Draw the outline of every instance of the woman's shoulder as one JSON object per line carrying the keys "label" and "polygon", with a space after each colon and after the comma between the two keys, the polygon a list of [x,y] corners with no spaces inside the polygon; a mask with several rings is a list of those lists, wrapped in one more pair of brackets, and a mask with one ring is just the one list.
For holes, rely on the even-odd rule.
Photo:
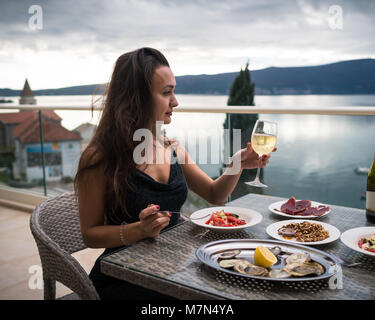
{"label": "woman's shoulder", "polygon": [[78,170],[77,175],[81,185],[83,183],[86,187],[92,183],[101,184],[101,183],[105,184],[106,178],[104,173],[104,169],[100,155],[98,151],[93,147],[87,147],[82,153],[79,162]]}

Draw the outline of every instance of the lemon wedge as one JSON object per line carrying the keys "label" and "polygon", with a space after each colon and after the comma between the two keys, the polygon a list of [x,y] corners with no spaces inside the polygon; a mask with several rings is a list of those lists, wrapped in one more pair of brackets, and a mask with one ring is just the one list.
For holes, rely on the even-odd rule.
{"label": "lemon wedge", "polygon": [[254,254],[254,264],[260,266],[267,268],[273,265],[277,262],[277,259],[273,253],[267,248],[262,246],[258,246],[255,251]]}

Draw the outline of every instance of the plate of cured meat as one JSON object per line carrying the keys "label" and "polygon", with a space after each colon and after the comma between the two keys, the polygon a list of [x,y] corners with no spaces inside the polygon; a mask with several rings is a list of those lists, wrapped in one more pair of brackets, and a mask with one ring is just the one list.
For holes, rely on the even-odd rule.
{"label": "plate of cured meat", "polygon": [[269,210],[275,214],[287,217],[300,218],[306,219],[307,218],[315,218],[322,217],[326,215],[330,212],[330,207],[324,204],[317,202],[309,200],[296,200],[294,196],[286,201],[280,201],[273,203],[269,206]]}

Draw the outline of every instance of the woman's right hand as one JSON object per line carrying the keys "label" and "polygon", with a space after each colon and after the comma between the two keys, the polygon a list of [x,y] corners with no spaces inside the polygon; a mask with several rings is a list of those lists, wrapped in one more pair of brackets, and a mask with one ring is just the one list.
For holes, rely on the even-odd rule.
{"label": "woman's right hand", "polygon": [[145,238],[155,238],[159,235],[161,230],[169,224],[170,220],[170,215],[166,212],[157,212],[161,208],[157,205],[152,204],[146,208],[141,211],[139,215],[141,232]]}

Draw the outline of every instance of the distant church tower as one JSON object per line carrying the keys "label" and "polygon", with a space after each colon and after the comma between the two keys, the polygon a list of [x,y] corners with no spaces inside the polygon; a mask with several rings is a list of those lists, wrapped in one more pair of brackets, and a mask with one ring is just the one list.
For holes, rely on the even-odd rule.
{"label": "distant church tower", "polygon": [[19,104],[36,104],[36,100],[34,97],[34,95],[28,83],[27,78],[25,81],[24,87],[20,95],[21,97],[19,100]]}

